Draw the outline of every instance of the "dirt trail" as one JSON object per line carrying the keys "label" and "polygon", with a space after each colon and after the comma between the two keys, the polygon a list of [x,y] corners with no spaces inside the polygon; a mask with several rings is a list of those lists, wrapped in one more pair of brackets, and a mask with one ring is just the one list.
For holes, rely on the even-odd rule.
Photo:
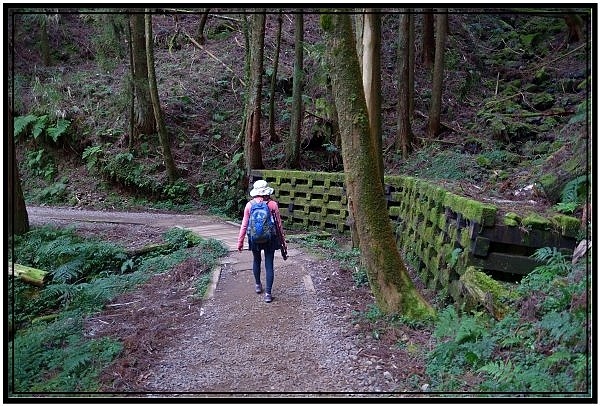
{"label": "dirt trail", "polygon": [[[189,261],[164,274],[155,277],[135,291],[124,294],[115,300],[116,306],[107,306],[107,310],[88,321],[88,335],[96,337],[107,335],[123,340],[125,350],[113,366],[103,373],[104,391],[144,397],[203,396],[388,396],[393,392],[413,392],[411,396],[418,396],[422,384],[423,362],[397,346],[398,336],[386,341],[384,332],[376,341],[370,334],[368,323],[358,315],[373,301],[368,289],[354,287],[351,273],[330,259],[313,257],[293,244],[289,244],[289,258],[285,262],[277,251],[275,258],[275,278],[272,303],[264,303],[262,295],[255,294],[252,273],[252,256],[249,251],[237,252],[229,243],[231,251],[213,276],[214,284],[211,297],[199,301],[192,293],[199,270],[194,262]],[[142,244],[140,237],[154,239],[171,226],[183,226],[225,241],[237,236],[238,226],[211,216],[146,213],[121,213],[33,207],[28,209],[31,224],[72,225],[84,233],[100,233],[107,238],[126,237],[131,243]],[[404,337],[407,342],[423,341],[428,337]]]}

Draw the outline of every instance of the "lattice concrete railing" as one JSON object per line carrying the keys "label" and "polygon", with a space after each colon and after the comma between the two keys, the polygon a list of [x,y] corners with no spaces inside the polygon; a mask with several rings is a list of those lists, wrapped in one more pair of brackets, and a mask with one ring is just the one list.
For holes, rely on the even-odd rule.
{"label": "lattice concrete railing", "polygon": [[[526,274],[538,265],[530,256],[537,248],[549,246],[570,250],[574,248],[580,223],[577,218],[561,215],[545,218],[535,214],[520,219],[514,212],[499,220],[497,207],[457,195],[429,182],[406,176],[386,176],[384,184],[389,217],[396,237],[397,245],[416,266],[422,279],[432,288],[449,290],[449,294],[456,296],[459,292],[452,292],[453,284],[470,265],[489,271],[517,274]],[[274,187],[284,225],[292,229],[318,229],[345,233],[350,230],[346,222],[348,215],[343,173],[310,172],[278,170],[254,170],[251,175],[251,183],[258,179],[264,179]]]}

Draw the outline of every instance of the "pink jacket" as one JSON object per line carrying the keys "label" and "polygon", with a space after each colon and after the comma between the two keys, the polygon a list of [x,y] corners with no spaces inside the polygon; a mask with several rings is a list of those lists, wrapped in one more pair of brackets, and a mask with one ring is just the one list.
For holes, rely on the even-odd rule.
{"label": "pink jacket", "polygon": [[[244,240],[246,236],[250,214],[250,210],[253,200],[256,202],[260,202],[264,200],[262,196],[257,196],[247,202],[244,211],[244,213],[238,237],[238,242],[237,247],[240,252],[243,248]],[[274,217],[277,227],[281,230],[282,234],[282,239],[281,244],[285,246],[285,235],[283,229],[282,222],[279,211],[277,202],[274,200],[269,200],[267,204],[270,210],[274,213]]]}

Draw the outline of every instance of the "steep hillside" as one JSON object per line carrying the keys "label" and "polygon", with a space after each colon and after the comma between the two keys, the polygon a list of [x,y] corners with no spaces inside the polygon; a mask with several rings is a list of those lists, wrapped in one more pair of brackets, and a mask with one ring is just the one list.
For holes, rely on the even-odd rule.
{"label": "steep hillside", "polygon": [[[40,14],[17,14],[9,26],[14,63],[12,73],[15,116],[33,115],[44,131],[36,138],[33,125],[23,129],[18,138],[18,158],[27,202],[102,208],[208,209],[218,200],[220,212],[236,218],[245,195],[238,193],[243,175],[240,166],[240,138],[243,120],[245,48],[243,15],[237,10],[213,9],[207,20],[204,45],[194,43],[201,14],[164,12],[153,16],[156,67],[160,96],[176,162],[183,181],[168,187],[157,136],[147,136],[134,140],[132,152],[128,150],[129,101],[127,96],[129,68],[124,15],[92,14],[74,10],[51,15],[47,24],[50,48],[50,66],[43,66],[39,46]],[[563,188],[572,179],[571,188],[585,187],[590,155],[586,98],[591,94],[589,17],[583,13],[582,38],[572,42],[562,14],[485,11],[450,9],[443,95],[443,132],[435,141],[424,138],[431,90],[430,71],[420,63],[422,16],[416,15],[415,115],[413,125],[416,151],[405,161],[393,149],[396,126],[396,42],[399,16],[389,10],[382,14],[382,76],[384,156],[387,174],[407,174],[443,183],[456,192],[517,210],[545,211],[564,200]],[[341,163],[323,120],[330,102],[327,97],[323,47],[318,14],[305,14],[305,71],[302,170],[342,171]],[[290,83],[293,67],[294,15],[284,12],[276,95],[275,129],[284,140],[290,128]],[[272,72],[276,40],[277,14],[268,14],[265,45],[264,117],[262,123],[264,164],[271,168],[282,168],[286,142],[270,143],[268,131],[268,77]],[[582,215],[581,192],[578,201],[565,209]]]}

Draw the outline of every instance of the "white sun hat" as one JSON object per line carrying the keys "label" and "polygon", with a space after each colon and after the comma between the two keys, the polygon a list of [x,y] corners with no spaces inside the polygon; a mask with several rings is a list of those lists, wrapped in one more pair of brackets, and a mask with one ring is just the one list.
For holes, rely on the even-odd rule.
{"label": "white sun hat", "polygon": [[267,196],[272,194],[274,190],[273,188],[269,187],[267,182],[266,181],[261,179],[262,180],[258,180],[253,184],[253,188],[250,192],[251,197],[259,196]]}

